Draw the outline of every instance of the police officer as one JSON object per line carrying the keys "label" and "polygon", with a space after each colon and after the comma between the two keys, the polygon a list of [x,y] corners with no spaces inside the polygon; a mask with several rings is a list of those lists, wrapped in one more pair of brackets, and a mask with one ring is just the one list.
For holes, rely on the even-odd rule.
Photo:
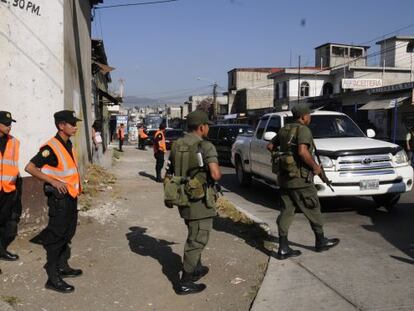
{"label": "police officer", "polygon": [[[207,137],[210,122],[206,113],[199,110],[190,113],[187,117],[188,134],[178,140],[173,144],[170,155],[168,173],[177,176],[187,177],[194,181],[193,186],[195,189],[198,181],[202,194],[200,199],[191,199],[188,205],[179,207],[180,216],[183,218],[188,230],[188,234],[184,249],[183,264],[183,273],[177,291],[178,294],[183,295],[201,292],[206,288],[206,284],[200,284],[194,283],[209,272],[209,267],[201,265],[201,256],[202,252],[209,240],[209,235],[213,225],[213,217],[216,216],[216,210],[207,204],[206,197],[206,189],[211,186],[212,182],[220,180],[221,176],[221,172],[219,167],[216,148],[209,142],[203,139]],[[187,148],[189,151],[187,155],[181,156],[180,151]]]}
{"label": "police officer", "polygon": [[7,251],[8,246],[15,238],[17,234],[17,227],[21,214],[21,179],[19,173],[18,163],[19,159],[19,141],[14,137],[10,135],[12,122],[16,122],[8,111],[0,111],[0,260],[15,261],[19,259],[18,255]]}
{"label": "police officer", "polygon": [[145,131],[144,125],[140,125],[139,127],[138,136],[138,149],[143,150],[145,150],[145,143],[148,138],[148,136]]}
{"label": "police officer", "polygon": [[81,120],[76,117],[74,112],[69,110],[62,110],[54,114],[55,124],[58,130],[57,134],[41,147],[39,152],[31,160],[24,170],[45,183],[44,189],[49,209],[49,221],[47,227],[31,241],[44,245],[47,256],[47,261],[44,267],[48,275],[48,279],[45,287],[49,289],[64,293],[74,292],[74,287],[65,282],[62,278],[69,277],[76,277],[82,275],[82,270],[71,268],[68,263],[71,253],[70,244],[76,230],[78,213],[77,208],[77,198],[81,191],[80,177],[77,164],[76,153],[69,138],[77,133],[77,122]]}
{"label": "police officer", "polygon": [[308,105],[304,104],[299,104],[292,108],[292,113],[295,120],[294,124],[288,124],[280,130],[278,134],[268,146],[268,149],[272,151],[279,147],[281,154],[279,161],[280,168],[279,175],[280,190],[282,202],[282,207],[281,212],[277,220],[279,235],[279,249],[276,257],[281,260],[291,257],[299,256],[302,252],[290,248],[288,244],[288,232],[296,210],[300,209],[307,218],[315,235],[315,251],[319,252],[327,250],[335,246],[339,243],[339,239],[328,239],[324,237],[323,224],[320,204],[312,176],[316,175],[321,176],[321,168],[315,161],[313,155],[315,149],[311,131],[308,126],[311,121],[311,111]]}
{"label": "police officer", "polygon": [[165,133],[165,129],[166,127],[164,123],[159,124],[159,129],[155,132],[154,137],[154,142],[153,146],[154,156],[156,160],[156,181],[158,182],[162,182],[161,172],[164,164],[164,156],[167,150],[166,147]]}

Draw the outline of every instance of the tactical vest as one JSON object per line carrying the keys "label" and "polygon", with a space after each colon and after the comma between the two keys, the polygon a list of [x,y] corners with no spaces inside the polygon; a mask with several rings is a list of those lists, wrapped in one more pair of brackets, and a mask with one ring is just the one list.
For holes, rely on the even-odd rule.
{"label": "tactical vest", "polygon": [[6,144],[5,150],[3,154],[0,153],[0,190],[8,193],[16,190],[16,181],[19,174],[18,162],[19,160],[19,147],[20,143],[17,139],[9,135],[9,138]]}
{"label": "tactical vest", "polygon": [[57,180],[64,182],[66,185],[70,196],[74,198],[78,197],[81,191],[80,176],[76,159],[75,149],[72,149],[73,158],[67,150],[58,139],[54,137],[46,143],[54,152],[58,160],[58,167],[53,167],[48,165],[42,166],[41,172]]}
{"label": "tactical vest", "polygon": [[[302,177],[305,178],[309,175],[309,170],[303,165],[301,160],[298,154],[298,132],[302,125],[298,124],[288,124],[280,130],[279,135],[280,144],[279,161],[279,167],[281,174],[289,178],[298,178]],[[312,152],[313,147],[311,145],[310,151]]]}
{"label": "tactical vest", "polygon": [[207,181],[207,172],[205,164],[201,167],[198,158],[197,153],[201,154],[204,163],[202,152],[202,141],[192,142],[192,145],[184,138],[176,141],[173,150],[173,160],[174,176],[166,176],[164,183],[164,199],[166,204],[175,205],[182,207],[186,207],[190,206],[190,203],[204,199],[208,188]]}

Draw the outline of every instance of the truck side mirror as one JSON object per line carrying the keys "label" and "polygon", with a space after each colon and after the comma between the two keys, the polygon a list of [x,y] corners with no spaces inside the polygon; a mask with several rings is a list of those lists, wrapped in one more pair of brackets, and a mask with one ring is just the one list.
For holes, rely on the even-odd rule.
{"label": "truck side mirror", "polygon": [[275,132],[269,131],[271,132],[266,132],[263,137],[264,140],[267,141],[271,141],[277,134]]}
{"label": "truck side mirror", "polygon": [[367,129],[367,137],[370,138],[374,138],[376,135],[375,131],[372,129]]}

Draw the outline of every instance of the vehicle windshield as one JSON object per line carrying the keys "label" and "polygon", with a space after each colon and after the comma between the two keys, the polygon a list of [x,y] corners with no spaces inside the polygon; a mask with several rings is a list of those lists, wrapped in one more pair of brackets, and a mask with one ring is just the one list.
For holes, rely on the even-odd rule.
{"label": "vehicle windshield", "polygon": [[[353,137],[365,137],[364,133],[361,130],[348,116],[342,115],[312,115],[312,119],[309,127],[311,130],[314,138],[330,138]],[[291,117],[286,118],[286,123],[291,123],[295,120]]]}
{"label": "vehicle windshield", "polygon": [[180,137],[184,135],[183,131],[181,130],[167,130],[165,136],[167,137],[165,138],[176,137]]}

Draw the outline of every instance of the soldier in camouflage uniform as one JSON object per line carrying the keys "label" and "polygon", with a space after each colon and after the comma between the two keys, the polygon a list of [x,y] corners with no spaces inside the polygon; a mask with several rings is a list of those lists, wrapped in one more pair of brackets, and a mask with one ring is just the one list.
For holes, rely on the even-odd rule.
{"label": "soldier in camouflage uniform", "polygon": [[312,133],[308,126],[311,121],[310,108],[305,104],[300,104],[292,108],[292,113],[296,123],[285,125],[268,146],[269,151],[275,150],[278,146],[280,155],[278,160],[280,169],[278,174],[282,204],[281,212],[277,220],[279,235],[279,247],[277,255],[277,259],[285,259],[291,257],[299,256],[302,252],[290,248],[288,244],[288,230],[293,220],[296,209],[300,209],[307,218],[315,235],[315,251],[320,252],[327,250],[335,246],[339,243],[339,239],[329,239],[324,237],[323,224],[320,203],[317,195],[317,191],[313,182],[313,176],[317,175],[321,176],[321,168],[315,161],[313,156],[315,150]]}
{"label": "soldier in camouflage uniform", "polygon": [[[183,264],[183,272],[177,292],[181,295],[196,293],[200,292],[206,288],[206,284],[196,284],[195,282],[208,273],[209,267],[201,265],[201,254],[209,240],[209,235],[213,225],[213,217],[216,216],[215,203],[215,197],[213,202],[209,201],[209,195],[212,185],[221,178],[221,174],[218,162],[217,152],[213,144],[203,139],[208,135],[210,121],[206,113],[199,110],[190,113],[187,118],[188,134],[178,140],[173,144],[169,160],[170,164],[167,173],[172,176],[179,176],[191,181],[186,183],[186,193],[188,196],[188,203],[178,206],[181,218],[183,218],[188,230],[188,234],[184,249]],[[167,176],[165,182],[169,182]]]}

